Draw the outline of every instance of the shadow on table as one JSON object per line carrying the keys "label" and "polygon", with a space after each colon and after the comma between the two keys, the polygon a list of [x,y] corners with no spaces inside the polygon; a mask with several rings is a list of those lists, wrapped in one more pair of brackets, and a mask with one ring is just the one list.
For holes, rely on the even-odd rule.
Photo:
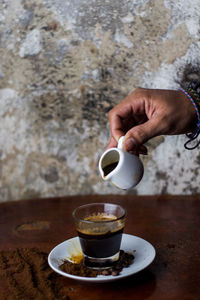
{"label": "shadow on table", "polygon": [[[70,297],[70,299],[92,300],[96,300],[119,299],[121,300],[130,299],[146,299],[150,297],[154,292],[156,288],[156,278],[154,274],[148,269],[147,269],[137,274],[135,274],[129,277],[115,281],[106,283],[91,283],[81,282],[64,278],[63,282],[65,289]],[[81,296],[81,298],[78,298],[78,295]]]}
{"label": "shadow on table", "polygon": [[105,289],[115,289],[115,293],[118,293],[123,292],[123,296],[125,296],[127,292],[127,297],[131,293],[134,293],[134,295],[138,294],[139,296],[140,294],[144,297],[141,298],[144,299],[152,295],[156,287],[156,279],[155,275],[149,270],[147,269],[139,273],[115,282],[107,283],[105,285]]}

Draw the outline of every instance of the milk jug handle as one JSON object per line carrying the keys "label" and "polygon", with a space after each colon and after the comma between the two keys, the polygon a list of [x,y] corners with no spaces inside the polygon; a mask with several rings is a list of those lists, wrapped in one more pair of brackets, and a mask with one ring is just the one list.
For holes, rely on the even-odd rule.
{"label": "milk jug handle", "polygon": [[117,148],[121,150],[123,150],[122,147],[123,149],[123,144],[125,136],[121,136],[119,139]]}

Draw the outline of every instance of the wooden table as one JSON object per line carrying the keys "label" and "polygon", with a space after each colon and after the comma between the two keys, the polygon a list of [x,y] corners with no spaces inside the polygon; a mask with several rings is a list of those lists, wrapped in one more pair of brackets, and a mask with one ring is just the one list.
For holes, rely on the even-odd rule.
{"label": "wooden table", "polygon": [[120,204],[126,208],[128,213],[125,232],[134,235],[141,237],[150,242],[155,247],[157,254],[154,262],[146,269],[128,278],[111,283],[91,284],[83,283],[57,275],[64,286],[71,300],[79,299],[81,300],[122,299],[177,299],[200,299],[200,250],[199,234],[200,222],[200,196],[120,196],[116,195],[104,196],[99,196],[92,195],[88,196],[80,196],[60,198],[28,200],[4,203],[0,204],[0,250],[16,249],[18,247],[36,247],[49,252],[54,246],[63,241],[76,235],[71,214],[74,208],[87,203],[96,202],[108,202]]}

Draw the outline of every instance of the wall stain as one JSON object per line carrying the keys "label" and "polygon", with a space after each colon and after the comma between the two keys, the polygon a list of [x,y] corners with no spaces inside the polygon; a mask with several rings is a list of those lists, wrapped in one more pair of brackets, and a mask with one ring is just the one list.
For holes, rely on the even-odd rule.
{"label": "wall stain", "polygon": [[[5,201],[38,197],[58,196],[78,194],[111,193],[123,193],[100,179],[98,168],[98,160],[109,140],[108,112],[134,89],[139,86],[150,88],[172,88],[187,87],[191,80],[200,82],[199,37],[195,30],[199,25],[197,19],[200,15],[199,9],[187,9],[181,1],[170,3],[162,0],[110,1],[103,0],[75,1],[47,0],[31,1],[25,0],[16,2],[5,0],[0,4],[1,37],[0,50],[1,61],[0,66],[0,126],[1,130],[0,141],[1,145],[0,168],[0,201]],[[199,193],[198,173],[200,162],[198,151],[188,153],[183,149],[184,137],[174,137],[168,138],[161,136],[152,139],[146,143],[148,150],[148,156],[141,156],[145,169],[145,175],[142,182],[134,189],[126,193],[132,194],[183,193]],[[36,32],[33,48],[37,45],[35,52],[25,42],[32,32]]]}

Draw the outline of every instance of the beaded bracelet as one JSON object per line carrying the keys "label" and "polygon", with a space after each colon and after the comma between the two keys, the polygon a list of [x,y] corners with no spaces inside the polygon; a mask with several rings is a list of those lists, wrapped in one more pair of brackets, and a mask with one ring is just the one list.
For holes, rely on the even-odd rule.
{"label": "beaded bracelet", "polygon": [[[194,132],[186,134],[186,135],[189,139],[184,145],[184,147],[188,150],[192,150],[196,148],[200,145],[200,141],[199,141],[193,146],[189,146],[189,144],[195,140],[198,136],[200,133],[200,95],[193,90],[194,89],[189,88],[188,90],[180,89],[180,91],[184,92],[184,93],[192,103],[194,105],[197,115],[197,127],[194,131]],[[191,95],[192,93],[193,97]]]}
{"label": "beaded bracelet", "polygon": [[200,107],[200,94],[197,93],[194,89],[188,88],[187,91],[190,95],[191,97],[192,95],[192,98],[196,101],[197,105],[199,105]]}

